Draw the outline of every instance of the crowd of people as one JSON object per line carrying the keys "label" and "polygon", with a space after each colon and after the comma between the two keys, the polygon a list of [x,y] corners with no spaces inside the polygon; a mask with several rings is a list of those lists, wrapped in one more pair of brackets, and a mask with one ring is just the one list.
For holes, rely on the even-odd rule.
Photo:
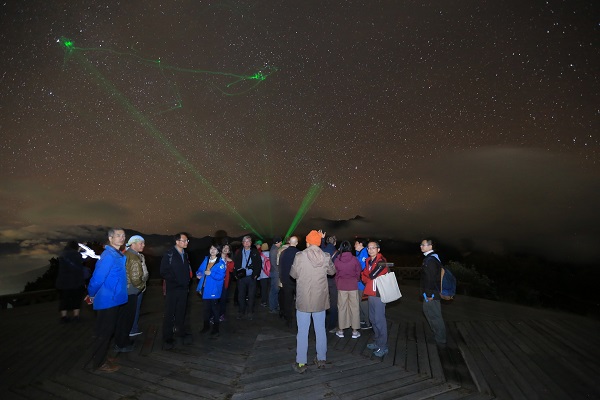
{"label": "crowd of people", "polygon": [[[287,327],[297,330],[296,358],[292,369],[300,374],[307,370],[309,329],[312,321],[316,340],[316,356],[313,361],[317,368],[325,368],[327,348],[327,331],[341,338],[349,331],[352,339],[359,339],[362,330],[373,329],[372,340],[367,345],[374,357],[384,357],[388,352],[387,322],[385,312],[386,304],[381,300],[376,284],[377,277],[388,273],[388,264],[381,251],[379,242],[356,238],[353,244],[345,239],[338,247],[336,237],[314,229],[305,238],[306,250],[299,250],[299,237],[291,236],[284,245],[281,237],[273,237],[271,246],[248,235],[242,238],[241,247],[234,252],[228,241],[212,244],[195,273],[186,250],[190,241],[188,233],[181,232],[173,236],[173,244],[162,257],[160,267],[165,302],[162,337],[164,349],[171,349],[179,345],[191,344],[192,335],[186,318],[191,281],[197,277],[196,290],[203,303],[203,324],[200,333],[216,339],[220,334],[220,326],[228,317],[226,313],[232,282],[236,282],[233,298],[238,320],[253,320],[256,300],[271,313],[283,319]],[[124,229],[115,228],[108,230],[108,242],[96,265],[86,289],[97,315],[94,342],[90,348],[89,367],[102,372],[117,371],[116,355],[132,351],[134,337],[141,334],[138,323],[140,308],[148,277],[148,271],[143,253],[145,240],[136,234],[126,242]],[[424,239],[419,247],[425,256],[422,267],[423,312],[433,332],[436,342],[442,345],[446,342],[445,326],[439,302],[441,263],[430,239]],[[78,320],[84,281],[83,270],[81,256],[74,241],[69,243],[61,255],[59,277],[61,293],[60,310],[63,323],[69,309]],[[112,351],[109,345],[114,336]],[[76,276],[68,279],[68,272]]]}

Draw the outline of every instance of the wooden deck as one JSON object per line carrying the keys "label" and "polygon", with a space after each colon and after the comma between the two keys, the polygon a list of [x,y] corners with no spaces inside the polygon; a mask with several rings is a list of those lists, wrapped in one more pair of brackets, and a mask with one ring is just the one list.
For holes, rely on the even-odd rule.
{"label": "wooden deck", "polygon": [[[172,350],[162,350],[161,343],[162,296],[158,287],[150,287],[144,301],[140,323],[144,333],[136,339],[134,352],[120,355],[118,359],[121,369],[113,374],[90,372],[81,368],[93,333],[94,315],[89,308],[84,309],[82,323],[58,325],[57,303],[53,302],[0,311],[0,391],[3,399],[260,399],[319,398],[340,399],[492,399],[584,399],[600,398],[600,346],[597,339],[600,322],[567,314],[463,297],[442,307],[448,328],[448,346],[438,349],[423,317],[416,289],[401,285],[404,298],[387,308],[390,352],[383,360],[373,357],[366,348],[372,331],[364,330],[360,339],[342,338],[328,333],[327,368],[320,370],[311,365],[306,373],[301,375],[292,371],[291,366],[295,358],[295,333],[285,327],[280,319],[258,306],[253,321],[227,320],[222,326],[220,339],[211,339],[198,333],[201,323],[201,301],[193,294],[190,298],[190,318],[194,341],[191,345],[181,345]],[[309,361],[315,357],[313,339],[309,348]],[[231,303],[230,314],[235,314]]]}

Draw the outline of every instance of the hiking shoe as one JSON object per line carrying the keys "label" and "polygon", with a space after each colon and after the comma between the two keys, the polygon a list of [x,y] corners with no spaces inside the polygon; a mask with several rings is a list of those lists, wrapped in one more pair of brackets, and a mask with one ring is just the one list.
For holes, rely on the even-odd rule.
{"label": "hiking shoe", "polygon": [[336,336],[340,337],[341,338],[345,337],[344,336],[344,334],[343,330],[339,330],[337,331],[336,332]]}
{"label": "hiking shoe", "polygon": [[298,373],[301,374],[307,371],[307,365],[305,364],[301,366],[297,363],[294,363],[292,366],[293,370]]}
{"label": "hiking shoe", "polygon": [[98,372],[101,372],[110,373],[118,371],[120,367],[117,365],[111,364],[108,362],[106,362],[103,364],[98,368],[97,369]]}
{"label": "hiking shoe", "polygon": [[373,352],[374,357],[375,356],[378,357],[382,357],[387,354],[389,350],[388,349],[384,349],[380,348]]}
{"label": "hiking shoe", "polygon": [[368,343],[366,347],[368,348],[366,349],[372,350],[376,350],[380,348],[374,343]]}
{"label": "hiking shoe", "polygon": [[352,338],[355,339],[359,338],[361,335],[362,334],[358,331],[353,331],[352,334]]}
{"label": "hiking shoe", "polygon": [[318,360],[315,356],[314,363],[318,369],[324,369],[326,364],[326,360]]}

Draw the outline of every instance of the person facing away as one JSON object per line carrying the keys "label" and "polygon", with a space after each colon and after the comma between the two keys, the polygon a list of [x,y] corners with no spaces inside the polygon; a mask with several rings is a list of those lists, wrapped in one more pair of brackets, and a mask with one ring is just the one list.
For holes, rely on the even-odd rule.
{"label": "person facing away", "polygon": [[262,243],[260,248],[259,253],[261,257],[261,264],[262,262],[261,271],[258,280],[260,283],[260,293],[261,303],[260,303],[262,307],[267,307],[269,302],[269,291],[271,282],[270,275],[270,270],[268,274],[265,267],[268,259],[270,263],[269,247],[267,243]]}
{"label": "person facing away", "polygon": [[[359,302],[360,313],[361,329],[370,329],[371,325],[369,315],[369,310],[368,301],[362,301],[365,286],[360,280],[358,285],[360,304]],[[355,253],[358,260],[361,266],[361,272],[366,267],[366,261],[369,257],[367,250],[368,240],[361,238],[356,238],[354,243]]]}
{"label": "person facing away", "polygon": [[281,298],[283,305],[283,315],[287,325],[290,329],[294,324],[293,322],[295,317],[294,306],[294,297],[296,290],[296,281],[290,277],[290,271],[296,255],[300,251],[297,247],[298,243],[298,236],[292,236],[289,240],[289,245],[280,253],[278,266],[280,266],[280,278],[282,285],[283,296]]}
{"label": "person facing away", "polygon": [[306,237],[307,249],[296,254],[290,272],[290,277],[296,280],[296,317],[298,330],[297,339],[296,361],[293,365],[293,370],[299,373],[305,373],[307,361],[309,328],[312,320],[316,339],[316,350],[317,354],[314,360],[315,365],[320,369],[325,367],[327,348],[327,339],[325,325],[325,317],[326,311],[330,306],[327,276],[335,274],[335,269],[329,254],[321,250],[321,234],[313,229]]}
{"label": "person facing away", "polygon": [[[80,322],[80,310],[85,291],[85,281],[83,259],[78,250],[80,245],[75,241],[69,241],[61,253],[58,259],[59,263],[58,274],[56,281],[55,286],[59,292],[59,301],[60,323],[66,323],[70,321],[76,322]],[[70,320],[68,316],[68,311],[72,311],[74,319]]]}
{"label": "person facing away", "polygon": [[269,294],[269,312],[273,314],[279,314],[279,302],[278,298],[279,296],[280,283],[280,279],[279,266],[277,261],[278,257],[278,253],[283,241],[278,236],[273,238],[273,244],[270,249],[269,253],[269,257],[271,265],[271,269],[270,273],[271,283]]}
{"label": "person facing away", "polygon": [[386,265],[386,260],[380,252],[380,247],[378,242],[374,241],[370,241],[367,246],[367,250],[369,257],[366,261],[365,269],[361,273],[361,279],[365,286],[364,294],[368,296],[369,315],[374,334],[374,342],[367,344],[367,348],[373,351],[373,355],[377,357],[382,357],[388,353],[387,332],[387,323],[385,313],[385,308],[386,304],[382,302],[376,287],[375,279],[379,276],[387,273],[388,269]]}
{"label": "person facing away", "polygon": [[118,322],[115,337],[115,343],[114,352],[129,352],[133,350],[130,334],[135,319],[138,300],[138,295],[145,289],[146,283],[144,279],[144,271],[143,264],[145,264],[144,256],[140,253],[143,249],[145,245],[144,238],[138,235],[133,235],[127,243],[127,250],[125,251],[126,263],[127,283],[128,301],[123,307],[123,318]]}
{"label": "person facing away", "polygon": [[361,274],[361,266],[358,260],[353,253],[352,247],[349,241],[343,241],[340,246],[338,251],[338,255],[334,261],[334,265],[336,270],[335,281],[337,287],[338,303],[338,330],[335,334],[339,337],[344,337],[344,329],[352,326],[352,338],[357,340],[361,335],[359,331],[360,327],[358,284]]}
{"label": "person facing away", "polygon": [[127,279],[125,266],[126,256],[119,250],[125,242],[126,236],[123,228],[111,228],[108,232],[108,243],[96,265],[88,286],[88,294],[93,300],[93,307],[97,314],[94,343],[90,347],[92,367],[102,372],[113,372],[119,369],[117,365],[105,359],[108,351],[109,341],[116,331],[117,322],[123,315],[123,305],[128,302],[127,287]]}
{"label": "person facing away", "polygon": [[225,277],[227,273],[227,266],[226,261],[221,258],[221,247],[217,245],[212,245],[209,250],[209,256],[206,256],[196,273],[199,282],[196,290],[202,296],[204,308],[203,318],[204,324],[200,333],[207,333],[210,329],[210,323],[212,320],[212,326],[211,337],[218,337],[219,333],[220,312],[219,303],[223,289]]}
{"label": "person facing away", "polygon": [[421,240],[420,249],[425,257],[422,264],[420,284],[421,288],[421,295],[423,302],[423,312],[427,320],[434,335],[437,344],[442,346],[446,344],[446,330],[441,309],[440,295],[441,289],[441,273],[442,265],[439,257],[435,252],[433,248],[433,241],[430,239]]}
{"label": "person facing away", "polygon": [[245,318],[249,320],[253,320],[254,303],[256,295],[256,280],[260,273],[262,266],[262,260],[256,248],[252,244],[252,239],[248,234],[242,238],[242,248],[237,250],[234,256],[234,267],[236,271],[240,270],[244,270],[245,276],[238,278],[238,301],[239,311],[237,319],[241,319]]}
{"label": "person facing away", "polygon": [[165,298],[165,309],[163,325],[163,333],[164,349],[174,348],[175,338],[182,340],[185,338],[185,320],[190,281],[192,276],[192,271],[188,256],[185,250],[188,246],[189,242],[189,235],[183,231],[173,236],[174,243],[174,247],[170,248],[163,256],[161,261],[160,270],[161,277],[165,280],[166,295]]}

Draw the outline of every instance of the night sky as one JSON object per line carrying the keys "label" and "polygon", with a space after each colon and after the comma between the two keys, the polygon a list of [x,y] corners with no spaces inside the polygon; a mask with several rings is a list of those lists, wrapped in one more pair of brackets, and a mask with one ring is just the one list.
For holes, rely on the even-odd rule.
{"label": "night sky", "polygon": [[592,1],[215,1],[21,1],[1,3],[0,133],[0,277],[43,265],[70,239],[102,239],[105,227],[115,225],[148,233],[171,234],[183,229],[201,237],[224,228],[231,236],[252,231],[268,237],[286,234],[299,209],[305,215],[294,232],[304,235],[324,220],[345,220],[360,215],[365,219],[349,222],[336,236],[392,237],[417,242],[430,234],[451,245],[469,244],[472,248],[498,252],[528,252],[559,261],[589,262],[597,259],[596,248],[600,240],[599,54],[600,3]]}

